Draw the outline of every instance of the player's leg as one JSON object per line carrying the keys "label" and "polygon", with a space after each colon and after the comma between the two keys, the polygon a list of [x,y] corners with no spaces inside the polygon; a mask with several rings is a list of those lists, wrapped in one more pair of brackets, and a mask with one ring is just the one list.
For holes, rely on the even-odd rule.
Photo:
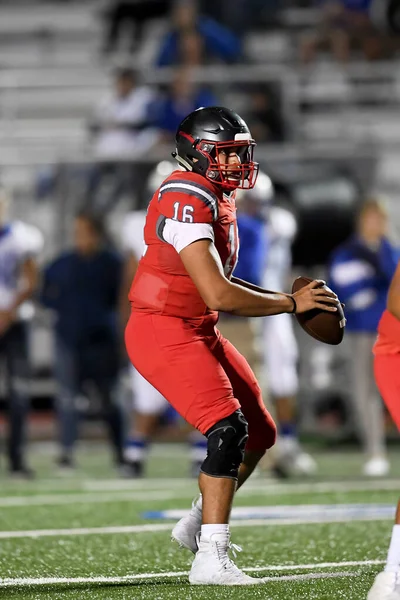
{"label": "player's leg", "polygon": [[229,379],[232,385],[233,393],[240,403],[242,411],[248,424],[249,437],[246,445],[244,457],[239,472],[237,490],[242,486],[254,470],[266,451],[274,445],[276,440],[276,427],[274,421],[263,402],[261,389],[253,372],[247,361],[229,341],[220,336],[220,340],[214,351]]}
{"label": "player's leg", "polygon": [[267,376],[267,387],[274,407],[279,436],[274,450],[273,469],[278,476],[286,477],[293,473],[309,475],[316,471],[316,464],[313,458],[301,449],[298,438],[296,406],[296,398],[298,391],[298,376],[297,371],[298,351],[297,342],[294,334],[291,315],[284,314],[266,318],[263,324],[263,353],[265,369]]}
{"label": "player's leg", "polygon": [[[224,370],[232,386],[234,396],[239,400],[242,411],[248,424],[249,436],[242,462],[239,468],[236,490],[242,486],[252,473],[267,450],[274,445],[276,438],[276,427],[272,418],[263,403],[261,389],[252,370],[246,360],[227,339],[220,336],[219,342],[214,346],[213,353]],[[202,497],[197,502],[193,508],[202,511]]]}
{"label": "player's leg", "polygon": [[[232,345],[241,355],[246,357],[246,361],[251,367],[249,374],[254,381],[255,379],[254,374],[257,370],[259,360],[256,339],[259,334],[258,326],[260,321],[256,319],[238,318],[226,317],[218,322],[219,340],[228,339]],[[247,451],[239,470],[237,490],[244,482],[254,470],[264,453],[254,452]],[[224,355],[223,348],[219,346],[219,351],[218,358],[224,360]],[[235,398],[240,390],[234,389]]]}
{"label": "player's leg", "polygon": [[389,471],[389,464],[386,457],[384,422],[381,402],[374,379],[373,355],[372,350],[376,336],[372,334],[360,332],[349,335],[351,358],[353,392],[352,396],[359,435],[366,458],[366,462],[364,466],[364,473],[369,476],[383,476]]}
{"label": "player's leg", "polygon": [[210,335],[204,335],[204,330],[194,328],[175,318],[138,315],[133,314],[130,319],[126,331],[127,350],[133,364],[163,395],[187,421],[206,435],[208,442],[208,454],[203,464],[199,485],[202,493],[204,512],[202,521],[197,521],[196,526],[201,528],[199,548],[190,573],[190,581],[197,584],[234,585],[260,584],[260,580],[249,577],[240,571],[228,557],[230,543],[229,518],[233,495],[236,487],[238,471],[242,459],[247,436],[247,424],[240,411],[239,403],[234,397],[229,379],[209,347],[218,341],[211,326]]}
{"label": "player's leg", "polygon": [[102,377],[99,373],[99,376],[95,382],[102,406],[102,415],[107,427],[113,455],[114,463],[119,472],[124,469],[124,459],[123,455],[125,432],[124,424],[125,420],[125,412],[117,390],[117,379],[114,377]]}
{"label": "player's leg", "polygon": [[[197,539],[198,547],[188,580],[193,584],[251,585],[263,582],[246,575],[238,569],[228,555],[230,544],[229,522],[233,499],[237,486],[239,475],[239,469],[245,458],[245,448],[248,438],[248,424],[239,408],[229,417],[219,420],[207,434],[208,442],[208,452],[207,457],[203,464],[199,480],[202,502],[201,511],[198,504],[190,511],[202,518],[201,532]],[[190,535],[192,523],[185,523],[181,520],[180,524],[185,533]],[[174,530],[176,538],[179,522]]]}
{"label": "player's leg", "polygon": [[[249,436],[241,464],[239,468],[237,485],[235,491],[241,487],[250,476],[268,448],[272,447],[276,438],[276,428],[272,418],[264,405],[260,387],[252,370],[246,360],[231,343],[219,335],[219,342],[214,346],[213,352],[219,363],[223,368],[232,386],[234,395],[240,402],[243,413],[248,424]],[[183,541],[183,545],[196,552],[195,535],[196,529],[202,517],[203,499],[201,495],[193,506],[188,516],[180,520],[174,529],[175,538]]]}
{"label": "player's leg", "polygon": [[27,331],[25,325],[21,323],[17,323],[8,330],[4,337],[4,346],[9,396],[9,432],[7,444],[10,474],[30,478],[34,473],[26,465],[26,426],[29,407],[29,380],[30,374],[27,341]]}
{"label": "player's leg", "polygon": [[78,369],[76,351],[66,345],[61,339],[56,336],[55,353],[55,375],[57,386],[56,402],[55,404],[59,430],[60,455],[57,460],[59,468],[68,470],[74,467],[74,453],[75,445],[78,435],[78,428],[79,414],[76,406],[76,402],[79,391]]}
{"label": "player's leg", "polygon": [[128,471],[131,476],[139,477],[144,474],[151,440],[157,428],[160,416],[165,410],[168,404],[162,395],[137,371],[132,366],[131,371],[131,377],[133,396],[133,405],[134,409],[131,432],[125,445],[124,456]]}
{"label": "player's leg", "polygon": [[[400,600],[400,499],[397,506],[396,516],[386,563],[384,571],[378,574],[372,587],[368,595],[368,600]],[[394,354],[392,355],[376,355],[374,362],[374,369],[376,382],[388,409],[397,427],[400,432],[400,354]]]}

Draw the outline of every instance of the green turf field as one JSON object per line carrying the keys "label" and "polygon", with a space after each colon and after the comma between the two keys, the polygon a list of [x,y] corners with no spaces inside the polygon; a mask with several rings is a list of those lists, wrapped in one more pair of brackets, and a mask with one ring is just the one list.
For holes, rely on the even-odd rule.
{"label": "green turf field", "polygon": [[243,547],[235,562],[253,576],[265,578],[264,584],[252,588],[223,588],[189,587],[186,576],[192,556],[169,542],[173,521],[143,518],[144,512],[188,508],[196,492],[196,482],[185,478],[187,470],[186,449],[182,446],[158,446],[154,450],[149,467],[149,479],[137,481],[119,479],[110,467],[108,454],[101,448],[83,448],[79,455],[80,468],[72,477],[61,477],[54,468],[51,448],[37,447],[32,454],[32,465],[37,469],[38,477],[34,482],[13,481],[0,474],[0,598],[59,599],[218,599],[233,598],[287,600],[365,599],[368,590],[386,555],[392,523],[390,514],[366,516],[354,513],[331,516],[330,510],[337,510],[339,505],[367,504],[366,510],[382,507],[390,513],[400,491],[400,463],[397,450],[392,453],[393,474],[381,482],[360,478],[361,456],[354,452],[319,453],[318,460],[320,469],[318,478],[280,483],[258,473],[237,496],[235,507],[257,511],[279,507],[277,518],[248,518],[232,523],[233,541]]}

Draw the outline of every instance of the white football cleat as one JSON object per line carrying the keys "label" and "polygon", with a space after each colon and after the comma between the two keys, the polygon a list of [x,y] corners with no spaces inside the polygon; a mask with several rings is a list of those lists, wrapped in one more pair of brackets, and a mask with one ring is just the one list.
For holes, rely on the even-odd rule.
{"label": "white football cleat", "polygon": [[377,576],[372,587],[368,593],[367,600],[400,600],[400,576],[399,572],[380,572]]}
{"label": "white football cleat", "polygon": [[276,457],[275,464],[273,468],[276,474],[282,477],[289,477],[293,475],[298,475],[313,476],[317,471],[317,464],[313,457],[304,451],[295,437],[289,436],[284,436],[279,438],[276,447]]}
{"label": "white football cleat", "polygon": [[180,547],[188,549],[194,554],[196,554],[198,547],[197,536],[201,530],[202,518],[202,511],[197,505],[199,499],[195,499],[192,504],[192,508],[188,515],[179,520],[173,529],[171,535],[171,540],[176,541]]}
{"label": "white football cleat", "polygon": [[388,461],[385,457],[375,456],[370,459],[364,464],[363,469],[363,474],[370,477],[382,477],[388,474],[390,469],[390,465]]}
{"label": "white football cleat", "polygon": [[229,549],[241,551],[241,548],[230,543],[230,536],[229,532],[211,534],[209,539],[200,539],[199,535],[198,550],[195,556],[189,575],[189,583],[197,585],[259,585],[265,582],[261,578],[252,578],[241,571],[230,558],[228,554]]}
{"label": "white football cleat", "polygon": [[318,469],[317,464],[313,457],[309,454],[301,450],[300,452],[294,459],[293,463],[294,469],[297,474],[302,475],[310,476],[316,474]]}

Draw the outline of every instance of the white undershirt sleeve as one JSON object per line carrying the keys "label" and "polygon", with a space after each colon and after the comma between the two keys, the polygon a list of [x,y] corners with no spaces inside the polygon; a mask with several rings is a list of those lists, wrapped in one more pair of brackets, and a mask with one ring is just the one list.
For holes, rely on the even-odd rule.
{"label": "white undershirt sleeve", "polygon": [[144,238],[144,230],[146,219],[146,211],[135,211],[134,212],[128,213],[125,218],[123,223],[121,236],[122,246],[124,251],[133,253],[138,261],[143,254],[145,249]]}
{"label": "white undershirt sleeve", "polygon": [[214,243],[214,232],[211,224],[205,223],[184,223],[170,219],[166,219],[165,225],[162,234],[164,241],[172,245],[179,254],[185,247],[186,247],[196,241],[203,239],[209,239]]}

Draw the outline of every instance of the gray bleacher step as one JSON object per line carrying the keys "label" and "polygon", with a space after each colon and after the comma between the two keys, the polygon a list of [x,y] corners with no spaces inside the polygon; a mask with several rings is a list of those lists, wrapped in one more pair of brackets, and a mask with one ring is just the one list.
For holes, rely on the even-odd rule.
{"label": "gray bleacher step", "polygon": [[39,3],[32,6],[19,6],[17,2],[12,5],[4,6],[0,7],[0,35],[5,34],[9,35],[12,33],[19,35],[34,33],[41,30],[45,27],[54,32],[54,34],[61,33],[79,32],[94,33],[98,30],[98,22],[96,18],[98,11],[99,3],[86,0],[84,2],[68,3],[66,5],[51,3]]}

